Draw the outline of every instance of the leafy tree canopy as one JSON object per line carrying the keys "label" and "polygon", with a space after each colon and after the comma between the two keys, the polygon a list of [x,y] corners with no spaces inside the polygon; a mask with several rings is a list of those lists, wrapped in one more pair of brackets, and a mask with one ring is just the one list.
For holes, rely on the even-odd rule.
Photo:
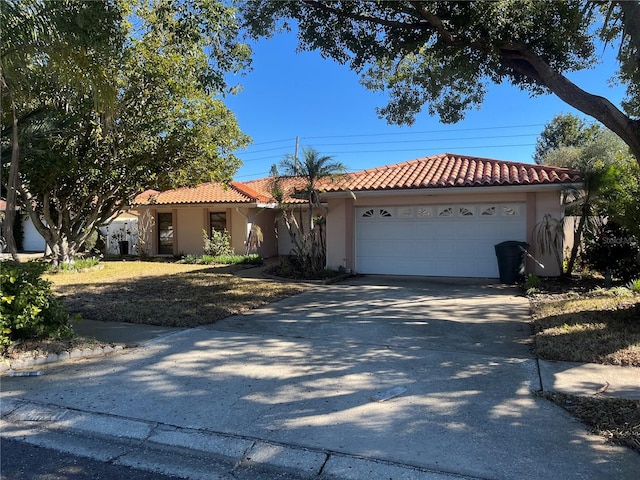
{"label": "leafy tree canopy", "polygon": [[536,141],[536,146],[534,156],[534,161],[538,164],[548,164],[558,166],[563,166],[566,162],[560,164],[546,161],[546,156],[551,153],[563,147],[581,147],[593,140],[601,129],[598,125],[594,124],[589,125],[582,119],[576,115],[566,114],[560,114],[555,116],[545,127]]}
{"label": "leafy tree canopy", "polygon": [[[226,74],[239,72],[248,65],[250,49],[238,40],[238,27],[235,10],[219,0],[118,0],[117,4],[121,13],[113,19],[124,31],[117,48],[91,67],[113,88],[114,96],[108,105],[94,101],[95,91],[90,85],[70,81],[48,62],[39,62],[37,55],[26,65],[30,89],[14,91],[20,126],[21,168],[19,189],[22,207],[28,210],[35,225],[54,252],[55,261],[72,261],[74,252],[95,227],[102,225],[144,188],[166,188],[213,180],[229,181],[241,163],[232,153],[250,140],[240,131],[235,118],[223,102],[224,95],[235,90],[225,82]],[[3,143],[11,144],[13,139],[4,136],[11,119],[3,117]],[[3,155],[3,167],[9,161]],[[86,49],[92,46],[90,36]]]}
{"label": "leafy tree canopy", "polygon": [[[389,104],[378,111],[391,123],[410,124],[426,104],[429,114],[438,115],[443,122],[453,123],[463,118],[465,111],[482,103],[489,84],[506,81],[534,95],[552,93],[582,112],[595,118],[622,138],[640,163],[640,1],[591,2],[572,0],[514,0],[454,2],[400,1],[335,1],[309,0],[297,2],[275,2],[268,0],[246,0],[243,7],[244,19],[254,37],[268,36],[282,29],[289,29],[291,20],[297,21],[300,49],[316,50],[362,74],[362,82],[368,89],[389,91]],[[627,87],[627,96],[619,108],[605,98],[586,92],[567,78],[567,73],[591,67],[597,62],[602,41],[617,47],[618,71],[612,73],[613,79]]]}

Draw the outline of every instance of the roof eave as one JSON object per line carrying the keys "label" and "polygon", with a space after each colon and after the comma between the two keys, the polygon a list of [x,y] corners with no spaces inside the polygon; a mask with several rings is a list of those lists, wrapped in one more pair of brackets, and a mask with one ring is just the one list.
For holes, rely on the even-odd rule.
{"label": "roof eave", "polygon": [[325,192],[320,196],[326,198],[353,198],[353,196],[379,196],[383,197],[388,196],[399,196],[422,195],[428,196],[458,194],[483,193],[503,193],[507,192],[512,193],[515,191],[526,192],[551,191],[561,191],[567,188],[581,189],[585,185],[581,182],[577,183],[563,183],[507,185],[464,187],[449,187],[402,189],[370,190],[347,190],[336,192]]}
{"label": "roof eave", "polygon": [[144,207],[153,208],[181,208],[197,206],[209,208],[217,207],[218,208],[253,207],[261,205],[254,201],[252,202],[194,202],[172,203],[156,203],[138,204],[132,208]]}

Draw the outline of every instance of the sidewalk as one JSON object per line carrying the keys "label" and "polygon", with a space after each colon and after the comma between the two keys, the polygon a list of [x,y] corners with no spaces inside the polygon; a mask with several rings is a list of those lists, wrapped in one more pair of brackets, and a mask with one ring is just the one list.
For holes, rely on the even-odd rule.
{"label": "sidewalk", "polygon": [[[570,362],[538,360],[541,380],[541,389],[545,391],[553,391],[580,396],[597,396],[640,400],[640,367],[624,367],[612,365],[589,364]],[[597,392],[606,387],[602,394]]]}

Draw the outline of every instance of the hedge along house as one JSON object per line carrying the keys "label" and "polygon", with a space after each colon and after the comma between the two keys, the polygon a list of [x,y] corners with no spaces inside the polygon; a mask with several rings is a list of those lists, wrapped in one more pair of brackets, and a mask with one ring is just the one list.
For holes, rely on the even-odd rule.
{"label": "hedge along house", "polygon": [[[326,209],[327,266],[333,268],[343,267],[363,274],[378,274],[498,278],[499,274],[493,245],[510,240],[531,243],[530,251],[545,268],[529,261],[528,271],[547,276],[559,275],[557,264],[551,255],[542,255],[536,251],[533,235],[534,227],[547,214],[559,219],[563,217],[562,191],[567,188],[581,188],[581,179],[576,171],[561,168],[449,154],[444,154],[348,174],[338,180],[321,182],[321,199]],[[292,250],[289,235],[280,223],[278,205],[270,194],[271,178],[242,182],[234,182],[227,187],[213,183],[162,192],[145,192],[135,199],[141,216],[146,209],[156,221],[150,236],[150,254],[203,253],[202,230],[225,228],[230,233],[232,246],[237,253],[244,253],[251,225],[258,225],[262,231],[265,241],[257,252],[266,257],[287,254]],[[288,178],[284,183],[287,203],[307,203],[293,194],[305,183],[303,179]]]}

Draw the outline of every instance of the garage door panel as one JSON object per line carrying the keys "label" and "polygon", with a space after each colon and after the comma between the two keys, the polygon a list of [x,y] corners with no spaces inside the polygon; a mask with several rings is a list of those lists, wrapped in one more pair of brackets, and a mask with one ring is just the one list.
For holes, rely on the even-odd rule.
{"label": "garage door panel", "polygon": [[[445,206],[430,206],[434,216],[428,216],[363,218],[356,212],[356,268],[358,272],[367,273],[410,275],[489,277],[499,277],[494,245],[506,240],[524,240],[526,236],[526,222],[523,214],[526,210],[523,205],[480,204],[476,205],[445,205],[453,212],[447,217],[436,216]],[[384,210],[396,216],[398,212],[421,211],[419,206],[402,207],[382,207],[373,210],[377,212]],[[483,216],[482,212],[492,213]]]}
{"label": "garage door panel", "polygon": [[404,239],[396,239],[392,240],[370,240],[362,244],[361,255],[369,257],[388,257],[401,258],[409,256],[415,251],[415,246],[413,241]]}
{"label": "garage door panel", "polygon": [[516,224],[509,224],[505,223],[499,226],[501,227],[499,230],[501,237],[512,239],[517,237],[518,239],[522,236],[522,232],[520,226]]}
{"label": "garage door panel", "polygon": [[434,251],[436,257],[454,257],[456,254],[456,246],[450,241],[440,241],[434,243]]}
{"label": "garage door panel", "polygon": [[371,239],[369,240],[377,239],[381,240],[390,239],[398,239],[407,238],[407,235],[413,235],[411,227],[402,229],[394,227],[390,229],[388,224],[383,226],[383,225],[371,223],[363,224],[362,232],[359,232],[363,239]]}
{"label": "garage door panel", "polygon": [[466,240],[452,240],[452,244],[454,248],[454,252],[456,256],[468,257],[469,256],[473,257],[478,255],[482,250],[481,246],[477,242]]}
{"label": "garage door panel", "polygon": [[[412,263],[409,259],[400,260],[394,257],[365,257],[362,261],[365,266],[363,269],[358,269],[359,273],[380,274],[386,274],[397,275],[399,269],[402,271],[407,271],[412,268]],[[416,273],[403,273],[406,275],[419,275]]]}
{"label": "garage door panel", "polygon": [[436,238],[436,233],[437,229],[433,223],[415,223],[415,234],[417,238],[421,238],[425,240],[432,240]]}

